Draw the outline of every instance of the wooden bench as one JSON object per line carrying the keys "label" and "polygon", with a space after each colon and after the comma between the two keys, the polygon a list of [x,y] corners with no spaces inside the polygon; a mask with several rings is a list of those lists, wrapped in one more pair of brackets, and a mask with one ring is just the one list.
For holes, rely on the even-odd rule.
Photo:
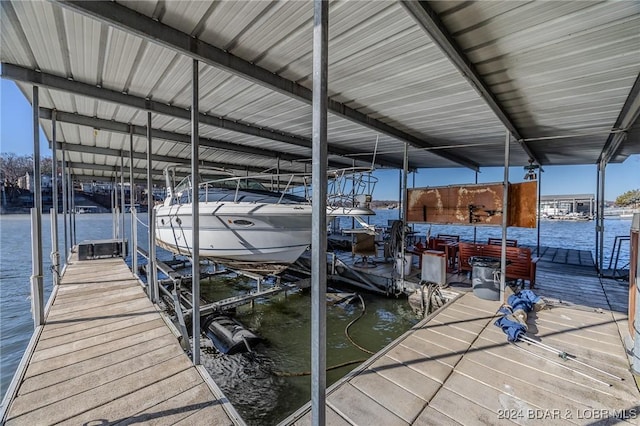
{"label": "wooden bench", "polygon": [[[490,245],[497,245],[501,246],[502,244],[502,238],[488,238],[487,244]],[[511,247],[517,247],[517,240],[511,239],[506,239],[506,246]]]}
{"label": "wooden bench", "polygon": [[[530,288],[534,288],[535,284],[536,267],[539,257],[531,257],[531,249],[518,247],[506,247],[506,258],[509,263],[506,268],[506,280],[512,280],[519,279],[529,282]],[[460,242],[458,245],[458,259],[459,271],[472,271],[472,267],[469,263],[469,259],[473,256],[477,256],[501,258],[501,246],[468,243]]]}

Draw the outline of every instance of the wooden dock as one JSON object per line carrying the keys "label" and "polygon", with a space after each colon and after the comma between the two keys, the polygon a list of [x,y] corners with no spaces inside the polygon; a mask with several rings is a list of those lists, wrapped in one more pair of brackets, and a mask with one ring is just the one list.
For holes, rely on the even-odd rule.
{"label": "wooden dock", "polygon": [[171,331],[121,258],[82,261],[71,260],[58,288],[54,290],[53,302],[14,398],[9,404],[6,419],[6,425],[67,424],[194,424],[227,425],[242,423],[236,412],[202,369],[194,367]]}
{"label": "wooden dock", "polygon": [[[621,337],[626,329],[626,292],[621,284],[612,280],[599,280],[593,267],[584,267],[543,261],[538,266],[537,293],[550,301],[551,308],[529,315],[528,336],[576,356],[578,360],[625,379],[620,381],[532,345],[508,343],[505,334],[493,324],[500,303],[481,299],[468,292],[420,323],[333,386],[327,390],[327,423],[334,425],[358,425],[381,424],[390,425],[573,424],[640,424],[640,394],[629,368],[629,363]],[[305,425],[310,423],[310,408],[308,404],[288,418],[283,424]]]}

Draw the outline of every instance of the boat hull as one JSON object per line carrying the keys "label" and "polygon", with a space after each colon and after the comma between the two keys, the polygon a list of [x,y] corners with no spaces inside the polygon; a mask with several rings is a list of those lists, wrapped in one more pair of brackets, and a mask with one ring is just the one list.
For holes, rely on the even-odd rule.
{"label": "boat hull", "polygon": [[[311,238],[311,205],[288,205],[233,203],[199,203],[199,253],[200,257],[213,259],[224,263],[291,264],[308,248]],[[192,237],[192,209],[190,204],[162,206],[156,209],[156,237],[160,245],[175,253],[186,255],[191,255]]]}

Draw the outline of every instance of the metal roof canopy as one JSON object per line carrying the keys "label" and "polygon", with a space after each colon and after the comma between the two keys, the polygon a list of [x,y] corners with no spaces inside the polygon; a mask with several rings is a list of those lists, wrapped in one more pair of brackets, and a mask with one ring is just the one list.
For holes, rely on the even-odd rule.
{"label": "metal roof canopy", "polygon": [[[530,158],[542,165],[592,164],[623,161],[628,155],[640,153],[638,115],[640,108],[640,3],[627,1],[605,4],[589,2],[376,2],[331,2],[330,6],[329,59],[329,162],[334,167],[369,164],[378,138],[376,165],[401,169],[405,142],[409,144],[410,168],[502,166],[505,127],[512,135],[511,165],[525,165]],[[236,169],[275,170],[280,165],[292,171],[306,171],[311,157],[311,67],[312,4],[307,2],[57,2],[2,2],[2,76],[16,80],[28,99],[32,83],[40,86],[41,121],[50,119],[52,109],[58,111],[58,140],[65,143],[74,164],[85,163],[82,174],[100,176],[118,171],[93,169],[92,164],[117,167],[117,159],[127,145],[129,125],[136,136],[135,151],[145,152],[146,111],[153,112],[153,167],[165,166],[164,160],[188,161],[191,58],[200,60],[200,159],[209,163]],[[135,155],[135,174],[147,164],[143,156]],[[51,136],[51,125],[43,125],[46,134]]]}

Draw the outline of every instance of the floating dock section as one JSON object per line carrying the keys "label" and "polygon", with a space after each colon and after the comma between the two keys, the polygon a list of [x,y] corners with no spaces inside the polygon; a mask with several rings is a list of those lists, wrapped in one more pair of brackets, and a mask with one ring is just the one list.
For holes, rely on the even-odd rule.
{"label": "floating dock section", "polygon": [[55,289],[45,325],[36,332],[22,362],[22,367],[9,390],[13,396],[3,411],[7,425],[64,424],[77,424],[151,423],[156,424],[209,424],[222,425],[243,424],[242,420],[202,367],[194,366],[179,344],[178,340],[121,258],[80,261],[71,259],[59,286]]}

